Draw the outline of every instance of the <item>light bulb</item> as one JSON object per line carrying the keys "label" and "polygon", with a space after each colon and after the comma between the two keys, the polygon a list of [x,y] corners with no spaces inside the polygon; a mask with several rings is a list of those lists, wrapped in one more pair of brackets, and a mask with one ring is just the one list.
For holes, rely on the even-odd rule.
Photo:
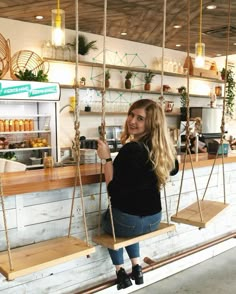
{"label": "light bulb", "polygon": [[64,10],[59,9],[55,9],[53,10],[52,11],[52,44],[55,46],[64,46],[65,44],[65,14]]}
{"label": "light bulb", "polygon": [[204,68],[205,62],[205,44],[203,43],[196,43],[195,46],[195,67],[198,68]]}

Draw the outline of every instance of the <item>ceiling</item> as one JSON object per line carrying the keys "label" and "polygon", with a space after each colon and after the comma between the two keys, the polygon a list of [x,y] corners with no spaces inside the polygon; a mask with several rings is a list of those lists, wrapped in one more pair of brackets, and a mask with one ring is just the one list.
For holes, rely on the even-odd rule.
{"label": "ceiling", "polygon": [[[163,16],[164,0],[107,0],[107,36],[129,40],[162,47],[163,37]],[[218,0],[212,1],[203,0],[202,19],[202,41],[206,46],[206,56],[214,57],[218,54],[225,55],[228,51],[228,55],[236,53],[236,46],[232,44],[236,42],[236,0]],[[167,0],[166,11],[165,47],[186,52],[188,47],[188,31],[190,38],[190,52],[194,54],[194,44],[199,41],[200,13],[200,0],[190,1],[190,13],[188,13],[188,0]],[[56,8],[57,0],[0,0],[0,17],[47,25],[51,25],[51,10]],[[104,0],[79,0],[79,30],[86,32],[103,35],[104,11]],[[65,10],[66,18],[66,28],[75,30],[75,0],[60,0],[60,7]],[[230,15],[231,20],[230,22],[229,47],[227,46],[229,1],[231,4]],[[206,9],[206,5],[214,3],[218,8],[212,10]],[[35,15],[43,15],[44,19],[39,21],[35,19]],[[174,24],[182,25],[180,29],[173,29]],[[127,32],[127,36],[121,36],[121,32]],[[182,46],[177,48],[175,44],[179,44]],[[188,23],[190,23],[190,31],[188,28]]]}

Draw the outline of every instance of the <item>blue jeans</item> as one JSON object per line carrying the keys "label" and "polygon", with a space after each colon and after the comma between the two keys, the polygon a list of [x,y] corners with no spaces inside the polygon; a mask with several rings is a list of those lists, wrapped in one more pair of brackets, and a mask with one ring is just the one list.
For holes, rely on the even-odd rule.
{"label": "blue jeans", "polygon": [[[138,216],[125,213],[118,209],[114,208],[112,210],[114,226],[115,230],[115,235],[118,237],[133,237],[154,231],[157,229],[160,223],[162,213],[160,212],[152,215],[146,216]],[[116,250],[108,249],[111,258],[114,265],[120,265],[124,263],[123,252],[123,248]],[[140,253],[139,242],[131,245],[125,247],[125,248],[130,259],[140,257]],[[108,210],[103,214],[102,224],[103,230],[107,233],[112,235],[112,229],[109,210]]]}

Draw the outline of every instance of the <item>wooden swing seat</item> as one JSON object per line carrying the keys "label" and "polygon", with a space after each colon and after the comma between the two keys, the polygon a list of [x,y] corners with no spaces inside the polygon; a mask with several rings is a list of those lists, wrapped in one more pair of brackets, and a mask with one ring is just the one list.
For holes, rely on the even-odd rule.
{"label": "wooden swing seat", "polygon": [[159,228],[155,231],[141,235],[134,237],[116,237],[116,241],[115,243],[112,235],[105,234],[101,234],[100,236],[94,236],[93,239],[94,242],[104,247],[116,250],[129,245],[160,235],[175,230],[175,224],[161,223],[160,224]]}
{"label": "wooden swing seat", "polygon": [[206,200],[200,200],[199,203],[201,208],[202,216],[202,220],[199,210],[198,202],[196,202],[184,209],[180,211],[176,214],[172,216],[171,215],[171,220],[175,222],[199,227],[200,228],[205,228],[209,222],[213,219],[220,213],[229,205],[221,202]]}
{"label": "wooden swing seat", "polygon": [[38,271],[53,266],[57,265],[61,263],[69,261],[79,257],[88,255],[95,252],[95,247],[90,246],[85,242],[77,238],[71,237],[62,237],[46,241],[40,242],[36,244],[29,245],[14,249],[11,250],[12,263],[14,268],[12,272],[10,268],[8,256],[8,251],[0,252],[0,273],[5,276],[8,280],[12,280],[18,277]]}

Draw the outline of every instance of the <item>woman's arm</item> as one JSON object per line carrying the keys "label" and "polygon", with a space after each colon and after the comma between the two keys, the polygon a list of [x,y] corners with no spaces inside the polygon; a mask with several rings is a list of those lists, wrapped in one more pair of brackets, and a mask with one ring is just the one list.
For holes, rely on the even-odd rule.
{"label": "woman's arm", "polygon": [[[106,159],[111,158],[110,150],[108,145],[107,142],[103,142],[102,140],[98,140],[98,146],[97,153],[100,159]],[[106,184],[108,185],[111,180],[112,180],[113,176],[113,166],[112,161],[109,161],[104,164],[104,171]]]}
{"label": "woman's arm", "polygon": [[113,177],[113,166],[112,161],[107,162],[104,166],[104,170],[106,185],[108,185],[112,179]]}

